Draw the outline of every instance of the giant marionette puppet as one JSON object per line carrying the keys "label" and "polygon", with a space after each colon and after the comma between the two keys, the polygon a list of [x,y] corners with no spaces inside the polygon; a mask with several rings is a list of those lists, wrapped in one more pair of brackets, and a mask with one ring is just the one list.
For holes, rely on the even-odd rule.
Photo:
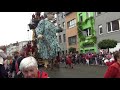
{"label": "giant marionette puppet", "polygon": [[39,21],[39,22],[36,28],[35,27],[35,31],[37,38],[38,53],[40,58],[42,58],[45,62],[45,66],[46,68],[48,64],[48,60],[53,61],[56,57],[58,53],[60,50],[60,49],[57,38],[56,33],[61,32],[63,29],[60,27],[55,26],[53,22],[52,21],[54,20],[54,16],[55,12],[46,12],[44,13],[45,19]]}

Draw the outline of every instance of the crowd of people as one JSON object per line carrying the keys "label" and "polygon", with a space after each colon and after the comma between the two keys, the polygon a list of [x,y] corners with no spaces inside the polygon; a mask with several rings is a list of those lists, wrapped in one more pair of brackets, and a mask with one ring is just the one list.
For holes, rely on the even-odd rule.
{"label": "crowd of people", "polygon": [[78,52],[74,53],[66,54],[68,55],[64,56],[66,55],[62,56],[61,55],[60,62],[64,63],[65,61],[66,65],[67,65],[72,68],[73,68],[73,65],[78,64],[82,64],[93,65],[108,66],[108,68],[104,75],[104,78],[120,78],[120,50],[118,51],[116,51],[112,53],[98,53],[100,54],[93,53],[79,54]]}
{"label": "crowd of people", "polygon": [[[48,78],[48,73],[43,70],[39,70],[38,63],[34,56],[31,56],[31,53],[27,54],[24,52],[23,51],[19,52],[14,52],[13,56],[7,56],[2,49],[1,51],[0,49],[0,78]],[[120,51],[117,51],[113,53],[101,53],[95,54],[97,53],[91,53],[89,52],[85,54],[79,54],[78,52],[72,53],[72,52],[68,54],[64,55],[58,55],[54,61],[53,59],[54,65],[58,65],[58,69],[60,63],[64,63],[67,65],[64,67],[68,68],[69,67],[73,69],[75,64],[81,64],[90,66],[91,65],[108,66],[108,68],[104,76],[104,78],[117,78],[115,77],[119,78],[120,76],[120,70],[119,72],[120,64]]]}
{"label": "crowd of people", "polygon": [[43,71],[45,70],[40,70],[38,69],[38,65],[37,61],[34,57],[29,55],[30,56],[24,56],[26,55],[22,52],[15,52],[13,56],[7,56],[2,49],[1,51],[0,49],[0,78],[48,78],[48,76],[47,72]]}
{"label": "crowd of people", "polygon": [[68,65],[71,66],[73,69],[73,65],[77,64],[81,64],[94,65],[104,66],[107,65],[107,66],[112,65],[110,64],[114,62],[114,53],[97,53],[99,54],[89,52],[84,54],[80,54],[77,52],[74,53],[70,53],[66,55],[62,55],[60,56],[60,60],[59,61],[63,63],[65,62],[67,66]]}

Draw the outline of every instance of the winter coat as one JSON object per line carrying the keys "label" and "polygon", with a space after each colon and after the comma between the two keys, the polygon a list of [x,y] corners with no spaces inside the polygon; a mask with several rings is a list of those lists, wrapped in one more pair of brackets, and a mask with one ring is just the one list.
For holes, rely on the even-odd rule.
{"label": "winter coat", "polygon": [[8,74],[6,70],[5,69],[4,65],[0,64],[0,78],[8,78]]}

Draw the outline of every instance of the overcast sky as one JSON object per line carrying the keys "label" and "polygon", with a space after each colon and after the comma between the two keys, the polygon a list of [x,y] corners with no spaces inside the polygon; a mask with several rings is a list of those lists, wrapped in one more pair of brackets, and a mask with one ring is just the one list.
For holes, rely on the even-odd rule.
{"label": "overcast sky", "polygon": [[31,37],[32,35],[31,31],[32,32],[31,30],[28,35],[28,31],[27,30],[29,29],[28,26],[29,23],[32,15],[34,12],[0,12],[0,46],[3,45],[7,45],[11,43],[15,43],[17,41],[25,41],[29,39],[31,40],[33,38]]}

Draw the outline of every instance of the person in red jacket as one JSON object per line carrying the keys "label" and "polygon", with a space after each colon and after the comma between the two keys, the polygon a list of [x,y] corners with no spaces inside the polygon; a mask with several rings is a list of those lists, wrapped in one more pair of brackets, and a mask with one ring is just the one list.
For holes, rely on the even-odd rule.
{"label": "person in red jacket", "polygon": [[66,65],[69,65],[70,68],[73,68],[73,64],[71,58],[72,57],[68,54],[66,57]]}
{"label": "person in red jacket", "polygon": [[104,76],[104,78],[120,78],[120,52],[116,52],[114,55],[114,58],[116,62],[115,62],[109,66]]}
{"label": "person in red jacket", "polygon": [[89,61],[90,59],[89,54],[86,54],[85,58],[86,60],[86,64],[89,65]]}
{"label": "person in red jacket", "polygon": [[106,66],[109,66],[116,62],[115,58],[114,60],[105,60],[104,62]]}
{"label": "person in red jacket", "polygon": [[19,68],[22,73],[24,78],[49,78],[48,75],[48,73],[42,70],[38,70],[38,66],[37,62],[35,58],[31,56],[24,58],[21,62]]}
{"label": "person in red jacket", "polygon": [[108,59],[106,56],[106,59],[104,61],[105,65],[108,66],[109,66],[116,62],[116,60],[114,58],[114,54],[112,54],[112,57]]}

